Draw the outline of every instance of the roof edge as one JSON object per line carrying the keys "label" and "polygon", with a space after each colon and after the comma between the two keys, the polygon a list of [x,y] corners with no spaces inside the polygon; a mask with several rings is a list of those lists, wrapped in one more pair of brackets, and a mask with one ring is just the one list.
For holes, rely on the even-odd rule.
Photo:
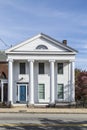
{"label": "roof edge", "polygon": [[31,41],[36,39],[40,37],[42,37],[49,40],[50,41],[51,41],[58,45],[59,43],[60,46],[65,48],[66,49],[70,49],[68,50],[73,51],[77,53],[79,52],[73,48],[69,47],[70,46],[65,45],[61,42],[43,33],[39,33],[39,34],[28,39],[18,44],[17,44],[10,48],[6,50],[5,51],[6,54],[15,49],[27,43],[27,42],[31,42]]}

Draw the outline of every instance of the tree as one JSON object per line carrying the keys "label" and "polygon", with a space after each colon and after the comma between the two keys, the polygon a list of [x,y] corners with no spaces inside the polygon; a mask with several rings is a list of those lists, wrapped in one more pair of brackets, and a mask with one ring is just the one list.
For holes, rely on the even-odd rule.
{"label": "tree", "polygon": [[85,99],[83,98],[87,99],[87,71],[83,71],[79,69],[75,69],[75,90],[76,96],[76,100]]}

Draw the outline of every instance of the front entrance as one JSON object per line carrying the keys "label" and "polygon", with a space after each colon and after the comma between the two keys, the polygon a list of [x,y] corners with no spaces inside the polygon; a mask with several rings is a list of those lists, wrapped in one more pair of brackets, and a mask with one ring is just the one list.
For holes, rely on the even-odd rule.
{"label": "front entrance", "polygon": [[20,102],[25,102],[26,100],[26,85],[20,85]]}
{"label": "front entrance", "polygon": [[17,101],[15,102],[20,103],[26,103],[27,99],[27,84],[18,84],[17,87]]}

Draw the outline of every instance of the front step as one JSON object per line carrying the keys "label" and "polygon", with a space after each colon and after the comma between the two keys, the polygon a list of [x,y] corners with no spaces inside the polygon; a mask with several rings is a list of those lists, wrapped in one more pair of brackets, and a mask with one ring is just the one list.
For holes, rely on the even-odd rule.
{"label": "front step", "polygon": [[7,106],[5,102],[0,102],[0,108],[6,108]]}

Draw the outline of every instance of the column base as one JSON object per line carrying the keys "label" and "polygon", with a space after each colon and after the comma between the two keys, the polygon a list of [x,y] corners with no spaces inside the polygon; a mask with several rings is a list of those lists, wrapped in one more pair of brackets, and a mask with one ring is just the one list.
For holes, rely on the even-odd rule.
{"label": "column base", "polygon": [[34,107],[34,103],[30,103],[28,100],[26,106],[28,107],[32,107],[30,108]]}
{"label": "column base", "polygon": [[56,105],[55,103],[49,103],[48,107],[54,108]]}
{"label": "column base", "polygon": [[28,108],[34,108],[34,104],[30,104],[29,103]]}
{"label": "column base", "polygon": [[12,108],[13,106],[13,102],[12,101],[8,101],[7,104],[8,108]]}

